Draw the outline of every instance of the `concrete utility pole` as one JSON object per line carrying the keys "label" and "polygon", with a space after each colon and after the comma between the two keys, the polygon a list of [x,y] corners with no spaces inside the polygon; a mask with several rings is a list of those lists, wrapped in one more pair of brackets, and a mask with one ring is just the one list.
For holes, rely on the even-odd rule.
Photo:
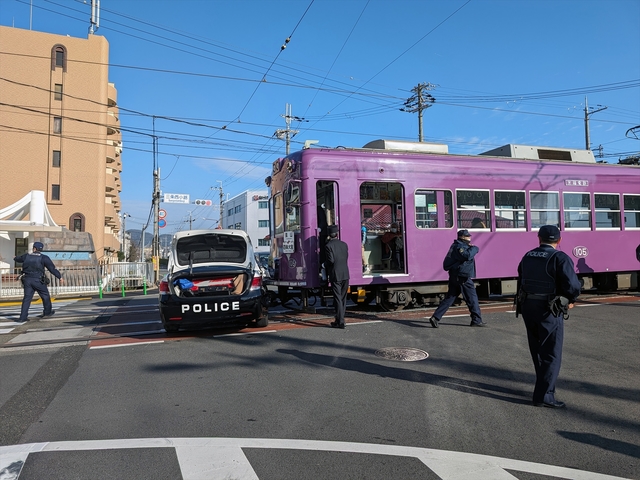
{"label": "concrete utility pole", "polygon": [[292,130],[290,127],[291,121],[292,119],[299,122],[308,122],[304,118],[292,116],[291,111],[291,104],[286,104],[285,110],[285,114],[281,115],[285,120],[286,125],[286,129],[278,129],[274,134],[277,138],[285,140],[286,144],[286,155],[290,154],[290,140],[300,131],[296,130]]}
{"label": "concrete utility pole", "polygon": [[436,85],[429,83],[420,83],[410,91],[415,94],[404,102],[405,107],[399,109],[402,111],[412,113],[418,112],[419,136],[419,142],[423,142],[423,132],[422,111],[432,106],[435,101],[435,98],[427,92],[434,89]]}
{"label": "concrete utility pole", "polygon": [[586,150],[590,150],[590,144],[589,121],[589,116],[600,111],[607,109],[609,107],[602,107],[598,104],[599,109],[589,111],[589,108],[587,102],[587,98],[585,95],[585,110],[584,108],[585,116],[585,132]]}
{"label": "concrete utility pole", "polygon": [[124,255],[123,259],[126,263],[128,254],[127,252],[126,233],[126,219],[127,217],[131,217],[131,215],[127,213],[123,213],[122,216],[122,247]]}
{"label": "concrete utility pole", "polygon": [[159,280],[159,225],[158,220],[160,197],[160,168],[154,171],[154,200],[153,204],[154,234],[152,248],[152,252],[154,272],[154,279],[157,284]]}

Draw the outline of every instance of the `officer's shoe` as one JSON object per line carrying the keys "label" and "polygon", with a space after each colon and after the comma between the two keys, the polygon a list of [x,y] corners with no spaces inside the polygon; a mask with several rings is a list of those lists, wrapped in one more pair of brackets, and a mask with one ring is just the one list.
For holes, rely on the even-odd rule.
{"label": "officer's shoe", "polygon": [[439,327],[438,323],[438,319],[437,319],[433,316],[429,318],[429,322],[430,322],[433,328],[437,328]]}
{"label": "officer's shoe", "polygon": [[38,315],[38,318],[47,318],[53,316],[55,312],[53,309],[50,313],[46,314],[44,314]]}
{"label": "officer's shoe", "polygon": [[564,402],[553,400],[555,401],[550,402],[534,403],[535,408],[536,407],[540,407],[555,408],[557,409],[566,407],[566,404]]}
{"label": "officer's shoe", "polygon": [[484,322],[475,323],[477,322],[475,322],[471,322],[470,325],[472,327],[485,327],[488,325]]}

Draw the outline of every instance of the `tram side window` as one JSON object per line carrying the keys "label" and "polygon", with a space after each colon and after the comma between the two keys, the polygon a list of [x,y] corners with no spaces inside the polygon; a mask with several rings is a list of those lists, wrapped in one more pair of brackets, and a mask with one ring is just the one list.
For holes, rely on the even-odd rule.
{"label": "tram side window", "polygon": [[530,192],[531,218],[531,229],[537,229],[544,225],[551,225],[560,226],[559,192]]}
{"label": "tram side window", "polygon": [[564,228],[567,229],[591,229],[591,216],[590,193],[563,193],[563,194]]}
{"label": "tram side window", "polygon": [[283,207],[283,200],[282,195],[283,194],[279,193],[274,196],[274,210],[275,230],[275,234],[281,234],[284,232]]}
{"label": "tram side window", "polygon": [[526,218],[525,191],[494,191],[496,227],[498,229],[520,229],[525,230],[527,225]]}
{"label": "tram side window", "polygon": [[482,229],[490,226],[490,195],[488,190],[456,190],[457,206],[457,222],[458,228],[468,229],[471,228],[478,228]]}
{"label": "tram side window", "polygon": [[594,194],[595,220],[596,229],[621,229],[621,224],[620,200],[618,194]]}
{"label": "tram side window", "polygon": [[625,229],[636,229],[640,228],[640,195],[627,195],[623,195]]}
{"label": "tram side window", "polygon": [[415,207],[416,227],[421,229],[444,228],[451,228],[453,225],[452,202],[452,195],[451,191],[445,190],[417,190],[415,194]]}
{"label": "tram side window", "polygon": [[300,183],[289,183],[288,188],[287,186],[285,200],[286,204],[285,208],[286,230],[289,231],[299,232],[301,227],[300,226]]}

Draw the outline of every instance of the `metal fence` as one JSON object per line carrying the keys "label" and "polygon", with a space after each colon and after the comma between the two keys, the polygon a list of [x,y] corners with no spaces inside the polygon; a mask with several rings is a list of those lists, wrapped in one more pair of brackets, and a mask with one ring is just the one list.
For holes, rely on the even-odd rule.
{"label": "metal fence", "polygon": [[[45,275],[50,279],[49,289],[51,296],[93,295],[105,292],[142,288],[152,285],[154,276],[153,264],[144,262],[121,262],[97,266],[82,266],[62,267],[58,268],[64,281],[62,283],[47,271]],[[18,274],[14,273],[0,273],[0,299],[6,300],[11,299],[21,299],[23,295],[23,287]]]}

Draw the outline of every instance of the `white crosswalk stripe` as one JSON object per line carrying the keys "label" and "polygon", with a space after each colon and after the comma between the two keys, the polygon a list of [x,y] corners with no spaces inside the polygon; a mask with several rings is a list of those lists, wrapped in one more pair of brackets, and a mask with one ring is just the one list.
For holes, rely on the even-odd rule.
{"label": "white crosswalk stripe", "polygon": [[[16,327],[24,324],[26,322],[19,322],[17,321],[20,315],[21,309],[21,305],[13,305],[0,308],[0,334],[4,334],[11,333]],[[34,319],[43,313],[43,308],[41,303],[32,303],[29,310],[29,319]],[[69,301],[57,301],[53,303],[53,309],[57,310],[77,302],[77,300],[71,300]]]}

